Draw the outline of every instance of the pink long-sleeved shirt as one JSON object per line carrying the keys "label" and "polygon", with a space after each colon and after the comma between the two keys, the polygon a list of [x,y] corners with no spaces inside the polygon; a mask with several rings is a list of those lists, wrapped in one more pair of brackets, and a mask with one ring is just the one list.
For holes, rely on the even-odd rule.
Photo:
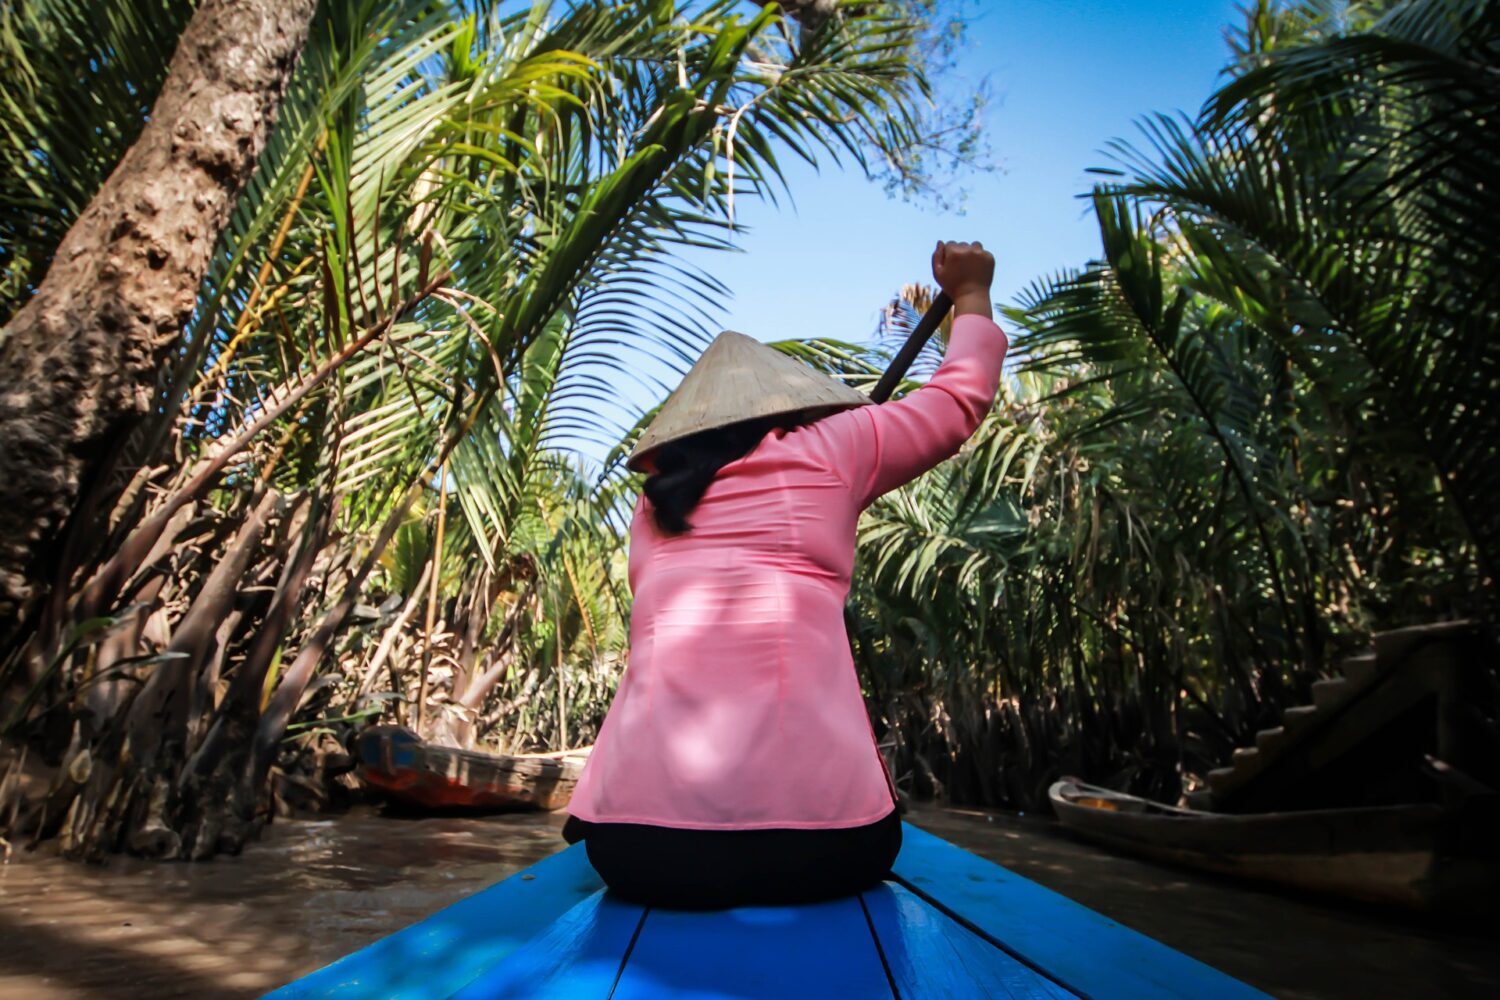
{"label": "pink long-sleeved shirt", "polygon": [[926,385],[895,402],[849,409],[788,431],[773,430],[747,455],[724,466],[689,516],[692,531],[675,537],[657,531],[649,499],[638,500],[631,528],[628,574],[634,596],[628,664],[568,809],[583,821],[641,823],[693,829],[830,828],[870,824],[892,811],[893,796],[863,702],[843,619],[855,552],[856,521],[870,502],[955,454],[977,428],[993,402],[1008,341],[988,318],[965,314],[955,320],[944,361]]}

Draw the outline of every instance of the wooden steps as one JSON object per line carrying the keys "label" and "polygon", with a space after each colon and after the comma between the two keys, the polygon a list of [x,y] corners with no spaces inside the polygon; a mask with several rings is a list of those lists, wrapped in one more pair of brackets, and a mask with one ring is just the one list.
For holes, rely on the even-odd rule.
{"label": "wooden steps", "polygon": [[1318,717],[1318,709],[1314,706],[1297,706],[1283,711],[1283,727],[1289,736],[1304,728]]}
{"label": "wooden steps", "polygon": [[1341,668],[1345,677],[1355,684],[1364,684],[1373,679],[1378,669],[1377,658],[1372,651],[1345,658],[1341,663]]}
{"label": "wooden steps", "polygon": [[1190,793],[1184,801],[1191,808],[1237,811],[1238,800],[1256,799],[1255,809],[1267,808],[1269,789],[1255,787],[1277,777],[1279,772],[1305,771],[1334,755],[1331,749],[1308,751],[1315,742],[1346,748],[1366,732],[1398,714],[1416,700],[1448,687],[1439,674],[1464,658],[1459,651],[1475,640],[1481,629],[1475,622],[1459,621],[1376,633],[1370,649],[1339,661],[1337,675],[1315,681],[1311,689],[1312,704],[1285,709],[1280,725],[1256,732],[1254,746],[1235,749],[1228,764],[1206,774],[1207,786]]}
{"label": "wooden steps", "polygon": [[1312,686],[1313,705],[1318,708],[1331,708],[1340,703],[1352,694],[1356,687],[1344,677],[1318,680]]}
{"label": "wooden steps", "polygon": [[1256,747],[1264,753],[1273,753],[1288,741],[1289,737],[1284,726],[1278,726],[1273,728],[1256,732]]}

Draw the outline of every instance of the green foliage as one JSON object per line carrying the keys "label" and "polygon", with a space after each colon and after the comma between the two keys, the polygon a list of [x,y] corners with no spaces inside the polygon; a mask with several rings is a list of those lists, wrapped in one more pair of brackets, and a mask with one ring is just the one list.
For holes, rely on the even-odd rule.
{"label": "green foliage", "polygon": [[141,131],[150,102],[164,81],[173,48],[160,40],[177,37],[191,15],[195,4],[160,0],[102,0],[85,4],[63,0],[12,0],[0,7],[0,107],[0,300],[0,326],[28,298],[45,273],[52,251]]}
{"label": "green foliage", "polygon": [[[149,416],[101,463],[99,500],[76,517],[56,579],[71,582],[3,656],[0,681],[43,677],[21,707],[23,734],[102,763],[61,832],[56,808],[39,820],[85,857],[120,848],[148,822],[152,849],[203,857],[217,849],[224,810],[237,816],[221,839],[232,844],[264,809],[265,779],[379,707],[455,743],[497,735],[510,746],[587,741],[609,697],[626,639],[618,523],[629,502],[618,467],[596,482],[567,453],[570,439],[614,433],[597,406],[650,361],[693,356],[708,342],[707,308],[723,288],[673,259],[680,246],[726,247],[736,199],[774,197],[782,188],[781,158],[849,158],[870,168],[916,142],[925,82],[911,64],[923,28],[899,4],[852,5],[815,30],[797,31],[776,10],[725,0],[553,3],[332,0],[321,4],[266,147],[236,206]],[[12,273],[39,268],[135,133],[166,68],[160,27],[146,31],[149,3],[107,5],[95,24],[76,3],[6,7],[5,69],[20,81],[7,114],[7,186],[0,186],[0,229],[17,239]],[[74,624],[114,615],[121,626],[96,654],[64,643]],[[163,665],[157,654],[189,618],[197,624],[191,655]],[[8,285],[8,308],[24,299],[31,277]],[[143,800],[155,780],[170,784],[169,796]],[[212,576],[232,555],[243,574]],[[118,49],[121,59],[90,62],[90,53]]]}
{"label": "green foliage", "polygon": [[1011,311],[1016,366],[1004,400],[959,460],[875,504],[863,522],[851,632],[878,710],[899,732],[918,785],[962,799],[1035,806],[1058,775],[1071,772],[1164,799],[1226,758],[1372,631],[1456,616],[1493,614],[1497,595],[1500,384],[1494,178],[1500,171],[1495,75],[1500,38],[1494,3],[1260,4],[1246,11],[1229,80],[1193,122],[1160,116],[1144,122],[1142,144],[1114,143],[1116,163],[1093,193],[1103,254],[1082,269],[1037,282]]}
{"label": "green foliage", "polygon": [[[726,245],[736,199],[777,196],[784,158],[847,158],[901,188],[924,184],[937,125],[921,106],[951,27],[930,4],[849,3],[815,31],[731,0],[558,4],[332,0],[323,4],[267,148],[237,207],[150,419],[121,447],[109,474],[130,484],[113,509],[79,519],[58,578],[77,581],[0,665],[6,676],[33,678],[9,705],[20,729],[67,733],[105,762],[120,746],[80,722],[126,719],[136,690],[170,666],[184,707],[161,746],[194,762],[172,776],[171,821],[188,832],[225,786],[205,779],[224,760],[245,783],[381,710],[403,717],[422,689],[429,731],[460,743],[489,738],[512,748],[588,742],[607,706],[627,646],[624,543],[638,482],[622,464],[644,423],[619,429],[600,414],[646,361],[690,361],[709,341],[706,305],[724,289],[675,261],[678,247]],[[1102,253],[1079,270],[1039,280],[1009,313],[1015,361],[1001,402],[960,457],[873,505],[862,522],[848,620],[857,666],[919,789],[1029,808],[1063,771],[1168,799],[1305,691],[1336,654],[1374,629],[1494,609],[1500,546],[1496,244],[1496,23],[1494,2],[1405,2],[1257,4],[1246,10],[1227,81],[1195,120],[1151,118],[1093,191]],[[167,66],[153,5],[37,2],[3,9],[0,54],[6,76],[0,218],[5,311],[22,301],[58,240],[130,141]],[[237,543],[255,548],[221,625],[190,658],[161,653]],[[64,841],[118,844],[132,798],[99,782]],[[825,340],[778,346],[864,386],[884,367],[882,351]],[[622,438],[597,476],[567,453],[578,437]],[[228,749],[253,739],[260,755],[245,765]],[[979,155],[960,131],[959,159]],[[77,636],[108,621],[98,643]]]}

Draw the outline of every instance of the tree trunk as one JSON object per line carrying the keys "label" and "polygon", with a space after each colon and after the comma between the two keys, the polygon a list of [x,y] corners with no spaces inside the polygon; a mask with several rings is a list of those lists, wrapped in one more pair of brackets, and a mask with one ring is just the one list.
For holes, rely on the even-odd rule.
{"label": "tree trunk", "polygon": [[12,615],[37,592],[46,570],[43,547],[54,538],[77,497],[82,479],[96,465],[106,446],[153,407],[157,375],[192,312],[215,245],[264,145],[307,35],[317,0],[203,0],[180,40],[148,124],[60,244],[42,285],[0,335],[0,552],[0,620]]}
{"label": "tree trunk", "polygon": [[787,16],[798,22],[800,29],[799,42],[805,46],[812,37],[833,14],[837,6],[837,0],[774,0]]}

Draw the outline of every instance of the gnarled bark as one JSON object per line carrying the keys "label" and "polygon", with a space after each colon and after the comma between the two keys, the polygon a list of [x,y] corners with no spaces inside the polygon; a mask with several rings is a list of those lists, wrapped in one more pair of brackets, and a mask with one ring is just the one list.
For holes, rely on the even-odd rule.
{"label": "gnarled bark", "polygon": [[777,4],[789,17],[798,22],[801,28],[801,39],[804,43],[814,33],[832,16],[837,6],[837,0],[776,0]]}
{"label": "gnarled bark", "polygon": [[213,249],[262,150],[306,37],[317,0],[204,0],[181,38],[147,126],[62,241],[41,286],[0,335],[0,620],[12,614],[37,591],[42,572],[40,549],[55,535],[79,493],[80,482],[109,440],[151,409],[158,372],[193,310]]}

